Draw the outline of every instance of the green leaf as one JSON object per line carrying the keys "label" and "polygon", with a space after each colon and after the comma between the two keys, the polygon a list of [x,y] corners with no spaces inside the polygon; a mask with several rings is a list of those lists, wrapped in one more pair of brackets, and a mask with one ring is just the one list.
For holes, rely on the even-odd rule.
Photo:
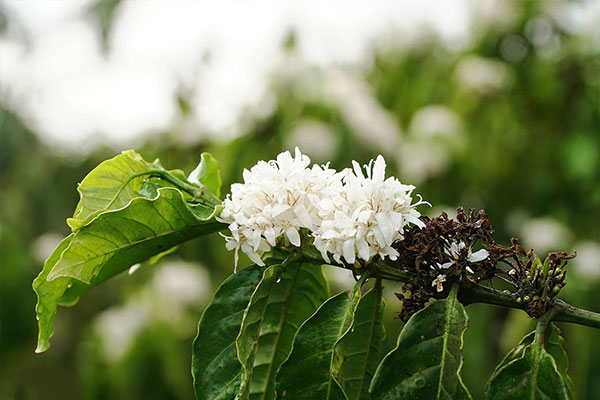
{"label": "green leaf", "polygon": [[140,198],[134,199],[124,208],[101,213],[70,236],[67,243],[65,239],[45,264],[44,269],[34,281],[34,289],[38,297],[38,305],[36,309],[39,320],[40,335],[37,351],[47,350],[57,304],[73,304],[83,292],[137,263],[142,262],[181,243],[196,237],[222,229],[224,225],[215,221],[216,210],[205,206],[188,204],[179,190],[171,188],[161,188],[154,199]]}
{"label": "green leaf", "polygon": [[460,374],[463,361],[461,351],[463,344],[463,334],[468,324],[468,318],[463,306],[457,301],[457,285],[455,285],[446,299],[439,300],[413,315],[404,327],[399,337],[397,347],[387,355],[379,366],[371,384],[370,391],[374,400],[400,399],[402,398],[420,400],[471,398],[462,381]]}
{"label": "green leaf", "polygon": [[192,366],[195,393],[198,400],[233,400],[239,387],[241,368],[236,351],[236,338],[239,333],[244,312],[256,287],[261,279],[264,268],[254,265],[233,274],[225,280],[204,312],[199,322],[198,333],[193,345]]}
{"label": "green leaf", "polygon": [[382,356],[381,349],[382,342],[385,336],[385,331],[382,321],[382,317],[385,305],[382,298],[382,289],[381,280],[377,280],[375,287],[366,293],[360,301],[356,310],[352,327],[342,338],[334,348],[333,373],[350,400],[369,399],[369,385]]}
{"label": "green leaf", "polygon": [[274,265],[266,270],[261,281],[256,289],[246,310],[237,343],[238,355],[243,367],[239,395],[239,399],[275,399],[275,394],[273,381],[278,368],[290,352],[294,336],[299,327],[318,307],[327,298],[328,288],[321,266],[297,263],[286,266]]}
{"label": "green leaf", "polygon": [[73,230],[80,229],[87,221],[103,211],[121,208],[128,204],[134,198],[144,196],[145,192],[142,191],[144,184],[149,177],[158,170],[165,171],[160,165],[147,162],[137,153],[130,149],[115,157],[102,162],[87,175],[78,186],[78,191],[80,195],[80,199],[73,216],[66,221]]}
{"label": "green leaf", "polygon": [[61,296],[67,289],[70,279],[58,279],[50,282],[46,280],[49,273],[57,262],[61,254],[69,246],[75,234],[71,234],[61,241],[57,247],[45,262],[43,269],[33,283],[33,287],[38,297],[38,301],[36,307],[36,317],[38,320],[39,329],[36,353],[43,352],[49,348],[49,340],[53,333],[53,322],[59,300]]}
{"label": "green leaf", "polygon": [[201,153],[201,161],[194,171],[190,174],[188,180],[193,183],[201,184],[208,188],[215,196],[220,197],[220,189],[222,184],[219,165],[215,158],[210,153]]}
{"label": "green leaf", "polygon": [[508,398],[515,399],[526,399],[530,400],[539,399],[575,399],[573,383],[567,374],[568,364],[565,341],[560,335],[560,331],[552,323],[547,326],[545,321],[539,321],[537,330],[524,337],[520,344],[510,351],[494,372],[486,388],[486,398],[491,400]]}
{"label": "green leaf", "polygon": [[[101,163],[88,174],[78,186],[80,200],[72,218],[67,219],[67,223],[74,232],[84,226],[100,214],[106,211],[119,209],[128,205],[133,199],[141,197],[152,198],[156,197],[158,189],[162,187],[177,188],[186,192],[192,197],[199,193],[204,194],[204,205],[214,206],[220,203],[219,199],[214,198],[212,189],[219,190],[221,180],[218,163],[209,153],[203,153],[202,158],[204,165],[202,180],[195,183],[190,183],[181,170],[167,170],[163,168],[158,159],[151,163],[147,162],[137,153],[130,149],[115,157]],[[211,193],[204,193],[203,189],[203,181],[209,184]]]}
{"label": "green leaf", "polygon": [[546,343],[546,350],[553,358],[557,364],[557,368],[564,380],[569,394],[569,398],[574,399],[575,395],[574,383],[568,374],[569,361],[566,349],[566,341],[560,334],[560,329],[551,323],[549,327],[549,330],[546,335],[547,342]]}
{"label": "green leaf", "polygon": [[281,366],[276,376],[275,388],[277,393],[277,398],[300,400],[306,399],[339,400],[347,400],[345,393],[333,377],[332,370],[333,349],[336,344],[346,333],[350,329],[354,314],[361,297],[360,287],[363,281],[359,281],[352,292],[343,292],[329,299],[307,320],[300,327],[294,339],[292,350],[288,358]]}
{"label": "green leaf", "polygon": [[250,398],[250,386],[256,353],[258,348],[258,342],[265,313],[273,287],[279,279],[285,268],[283,264],[278,264],[269,267],[265,270],[262,278],[252,296],[244,314],[239,334],[236,340],[236,345],[238,357],[242,367],[242,375],[239,393],[239,398],[243,400]]}

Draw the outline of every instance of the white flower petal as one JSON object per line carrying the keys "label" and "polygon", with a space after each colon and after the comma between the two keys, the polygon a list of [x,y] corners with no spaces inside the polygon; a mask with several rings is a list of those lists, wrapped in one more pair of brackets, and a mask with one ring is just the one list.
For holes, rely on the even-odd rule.
{"label": "white flower petal", "polygon": [[261,239],[260,243],[257,250],[261,251],[266,252],[271,250],[271,247],[265,239]]}
{"label": "white flower petal", "polygon": [[260,266],[264,266],[265,264],[264,263],[256,251],[253,250],[253,248],[245,244],[243,244],[241,248],[242,251],[256,264]]}
{"label": "white flower petal", "polygon": [[360,165],[356,161],[352,161],[353,169],[354,173],[356,176],[356,177],[361,179],[364,180],[365,178],[362,172]]}
{"label": "white flower petal", "polygon": [[343,245],[343,254],[345,259],[349,264],[353,264],[355,260],[354,240],[350,239],[350,240],[345,241]]}
{"label": "white flower petal", "polygon": [[382,233],[384,241],[383,245],[388,246],[392,244],[393,239],[396,232],[395,228],[392,224],[392,222],[388,216],[381,214],[377,214],[376,219],[378,223]]}
{"label": "white flower petal", "polygon": [[374,162],[373,174],[372,179],[375,181],[379,181],[383,182],[385,175],[386,164],[384,159],[380,154],[376,159],[375,164]]}
{"label": "white flower petal", "polygon": [[484,260],[489,256],[489,252],[485,249],[482,249],[472,254],[469,258],[469,261],[475,263],[475,262],[479,262]]}
{"label": "white flower petal", "polygon": [[289,209],[290,209],[290,206],[287,204],[276,204],[272,207],[272,211],[271,212],[273,217],[277,217],[278,216]]}
{"label": "white flower petal", "polygon": [[290,227],[285,230],[285,233],[287,237],[291,244],[297,247],[300,247],[301,243],[301,239],[299,234],[297,230],[292,227]]}
{"label": "white flower petal", "polygon": [[367,241],[363,238],[359,238],[361,239],[357,239],[356,244],[357,249],[360,256],[363,260],[368,261],[370,257],[369,247]]}
{"label": "white flower petal", "polygon": [[309,211],[303,205],[299,205],[293,209],[300,223],[300,226],[308,228],[311,228],[312,224],[312,220]]}
{"label": "white flower petal", "polygon": [[274,229],[270,227],[271,228],[267,228],[264,232],[264,236],[267,241],[271,246],[275,246],[276,245],[275,238],[276,237],[275,234]]}
{"label": "white flower petal", "polygon": [[425,226],[424,222],[422,221],[417,217],[411,214],[408,214],[404,216],[404,217],[406,221],[415,225],[419,227],[420,228],[424,228]]}

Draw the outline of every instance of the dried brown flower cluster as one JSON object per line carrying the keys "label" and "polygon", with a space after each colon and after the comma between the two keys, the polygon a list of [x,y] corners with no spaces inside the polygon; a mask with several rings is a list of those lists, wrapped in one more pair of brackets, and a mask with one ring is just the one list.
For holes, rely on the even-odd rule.
{"label": "dried brown flower cluster", "polygon": [[[411,295],[395,294],[403,303],[403,307],[397,318],[406,321],[416,312],[425,307],[426,303],[439,292],[444,292],[444,282],[478,282],[498,277],[512,284],[516,290],[515,296],[517,300],[528,304],[526,310],[530,316],[537,318],[545,312],[548,303],[560,290],[565,284],[565,268],[567,261],[575,256],[562,252],[549,254],[543,264],[531,249],[528,253],[519,245],[517,239],[511,239],[511,246],[507,247],[496,244],[491,236],[493,230],[484,210],[476,212],[472,209],[466,211],[459,206],[456,218],[452,219],[445,213],[436,218],[421,217],[425,226],[421,228],[414,226],[406,232],[403,240],[395,242],[393,246],[399,253],[398,268],[410,273],[414,278],[403,286],[403,292]],[[481,248],[475,251],[475,247]]]}
{"label": "dried brown flower cluster", "polygon": [[[413,227],[405,233],[404,239],[395,243],[393,247],[399,252],[399,268],[413,274],[415,279],[403,286],[403,292],[410,292],[410,297],[406,298],[401,294],[396,294],[403,302],[403,308],[398,317],[405,321],[413,314],[424,307],[428,300],[443,289],[443,282],[457,279],[478,282],[483,279],[489,279],[495,275],[498,258],[504,254],[496,248],[491,236],[493,229],[483,210],[476,213],[473,209],[465,210],[459,206],[456,219],[452,219],[445,213],[436,218],[422,217],[424,228]],[[484,248],[477,251],[472,250],[476,244]],[[487,249],[496,249],[492,253]]]}
{"label": "dried brown flower cluster", "polygon": [[531,249],[527,252],[518,243],[517,239],[513,238],[511,247],[505,249],[505,256],[501,261],[511,268],[507,271],[500,272],[507,275],[508,279],[516,288],[517,301],[527,303],[527,311],[530,316],[537,318],[543,315],[551,299],[556,296],[565,285],[566,267],[568,260],[573,258],[577,255],[563,252],[553,252],[548,255],[543,263],[537,255]]}

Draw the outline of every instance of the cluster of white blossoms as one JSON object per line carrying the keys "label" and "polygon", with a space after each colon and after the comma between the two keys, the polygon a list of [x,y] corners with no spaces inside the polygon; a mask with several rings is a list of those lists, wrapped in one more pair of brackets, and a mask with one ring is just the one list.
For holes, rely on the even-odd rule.
{"label": "cluster of white blossoms", "polygon": [[276,245],[277,239],[283,235],[294,246],[301,246],[300,228],[305,228],[314,239],[313,243],[328,263],[330,254],[336,262],[354,263],[357,258],[367,261],[375,256],[397,258],[398,254],[391,244],[401,238],[405,226],[410,223],[422,226],[416,206],[425,202],[412,203],[411,194],[415,186],[401,184],[395,177],[385,178],[385,162],[382,155],[365,167],[366,177],[357,162],[353,162],[353,168],[337,172],[327,165],[310,167],[310,159],[296,148],[294,157],[288,152],[280,153],[275,161],[261,162],[243,173],[244,183],[231,185],[231,193],[223,203],[224,208],[219,217],[219,221],[229,224],[230,236],[225,236],[227,249],[236,251],[236,265],[239,250],[247,254],[255,264],[264,265],[258,251],[267,251]]}
{"label": "cluster of white blossoms", "polygon": [[322,198],[331,197],[342,189],[342,175],[326,165],[322,166],[314,165],[309,169],[310,159],[296,148],[294,157],[288,152],[280,153],[276,159],[268,162],[260,161],[252,168],[243,172],[244,183],[231,185],[231,193],[223,202],[224,209],[218,218],[219,221],[228,223],[231,236],[225,236],[227,249],[236,251],[235,259],[237,264],[239,248],[248,255],[255,264],[264,265],[257,251],[267,251],[276,245],[277,238],[284,235],[293,246],[300,246],[301,242],[299,228],[306,228],[312,231],[319,222],[317,207]]}
{"label": "cluster of white blossoms", "polygon": [[353,169],[346,169],[343,174],[343,187],[333,197],[322,199],[319,204],[319,215],[322,221],[313,232],[315,246],[321,253],[324,259],[329,261],[328,254],[330,252],[336,262],[340,262],[342,257],[349,263],[353,263],[357,257],[366,261],[378,254],[382,259],[388,256],[394,261],[399,254],[392,246],[393,242],[402,238],[404,228],[409,222],[421,227],[425,225],[419,220],[420,214],[414,207],[424,202],[412,203],[411,194],[415,186],[401,184],[399,180],[393,177],[385,178],[386,163],[380,154],[374,162],[370,162],[365,168],[366,176],[357,162],[353,162]]}

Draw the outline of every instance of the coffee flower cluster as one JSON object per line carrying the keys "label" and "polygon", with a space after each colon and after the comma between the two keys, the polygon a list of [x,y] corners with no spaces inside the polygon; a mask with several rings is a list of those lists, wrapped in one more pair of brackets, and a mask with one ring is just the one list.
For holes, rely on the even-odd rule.
{"label": "coffee flower cluster", "polygon": [[[420,229],[414,228],[407,229],[403,239],[393,244],[399,255],[398,268],[411,274],[413,279],[403,285],[404,294],[396,294],[404,303],[399,318],[406,321],[416,312],[422,309],[430,299],[446,289],[445,283],[458,280],[476,282],[486,279],[490,279],[495,275],[497,262],[504,255],[491,237],[492,227],[484,211],[476,212],[472,209],[466,210],[459,206],[454,220],[445,213],[436,218],[421,217],[424,227]],[[475,247],[484,247],[475,251]],[[404,295],[410,292],[410,296]]]}
{"label": "coffee flower cluster", "polygon": [[401,239],[405,226],[410,223],[421,226],[420,214],[415,208],[423,200],[413,203],[412,193],[414,186],[401,184],[395,177],[385,178],[385,162],[382,155],[364,167],[364,173],[358,163],[353,162],[353,169],[345,169],[339,172],[332,169],[327,165],[310,165],[310,159],[296,148],[294,157],[288,152],[280,153],[276,159],[268,162],[261,161],[243,174],[244,182],[232,185],[231,192],[223,203],[224,208],[218,219],[229,225],[231,236],[225,236],[227,249],[236,251],[236,265],[240,249],[259,265],[264,265],[258,252],[268,251],[277,244],[278,239],[284,236],[291,245],[299,247],[301,243],[300,229],[305,229],[326,261],[330,262],[330,255],[337,262],[354,263],[356,259],[369,260],[375,256],[396,260],[399,254],[392,246],[395,241]]}
{"label": "coffee flower cluster", "polygon": [[566,284],[565,282],[567,262],[575,257],[576,253],[571,255],[565,252],[550,252],[543,263],[531,248],[527,253],[518,243],[517,238],[511,238],[512,246],[503,248],[501,262],[510,267],[509,271],[501,270],[497,272],[505,275],[507,279],[517,290],[515,294],[517,302],[527,304],[526,310],[531,317],[538,318],[544,314],[548,305],[553,297],[555,297]]}

